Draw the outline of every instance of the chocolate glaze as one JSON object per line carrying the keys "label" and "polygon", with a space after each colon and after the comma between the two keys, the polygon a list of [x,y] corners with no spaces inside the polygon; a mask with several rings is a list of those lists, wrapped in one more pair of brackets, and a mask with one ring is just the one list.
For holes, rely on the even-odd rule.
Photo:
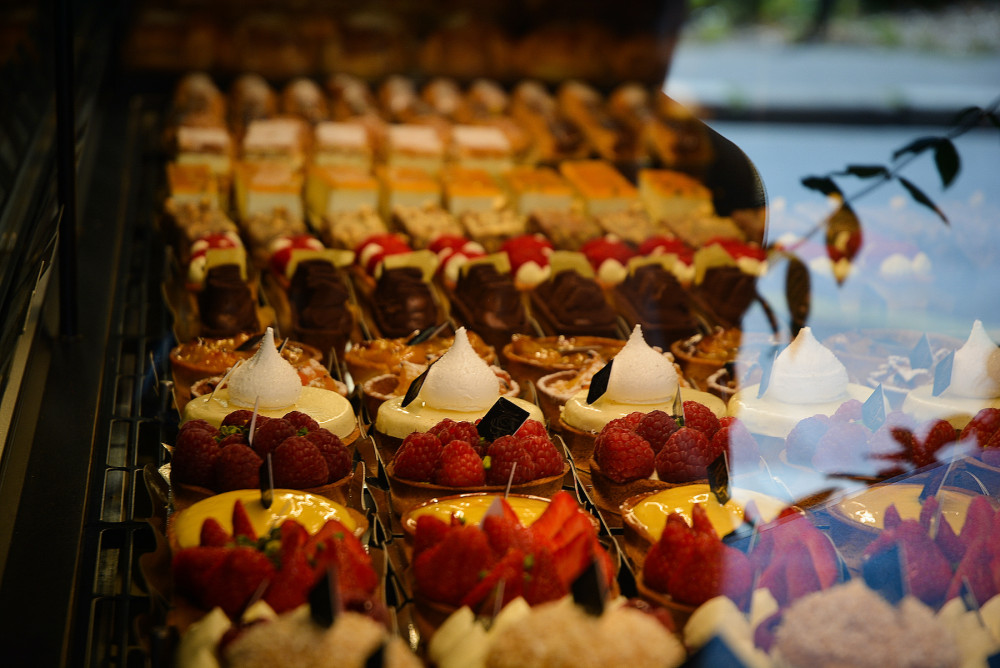
{"label": "chocolate glaze", "polygon": [[429,285],[423,280],[421,271],[413,266],[384,270],[377,282],[371,298],[371,310],[374,323],[383,337],[391,338],[408,336],[414,331],[422,330],[438,322],[438,310]]}
{"label": "chocolate glaze", "polygon": [[743,315],[757,296],[755,276],[745,273],[735,266],[714,267],[706,271],[704,281],[690,289],[691,294],[714,322],[724,327],[737,327],[741,324]]}
{"label": "chocolate glaze", "polygon": [[638,268],[613,290],[613,303],[630,328],[640,324],[644,337],[648,344],[667,350],[672,342],[689,337],[697,332],[697,325],[684,290],[675,277],[661,265],[645,265]]}
{"label": "chocolate glaze", "polygon": [[494,265],[483,263],[473,265],[460,275],[456,286],[450,296],[453,312],[465,326],[480,334],[490,345],[505,344],[514,333],[530,333],[531,329],[522,298],[509,273],[500,273]]}
{"label": "chocolate glaze", "polygon": [[563,270],[537,287],[531,294],[532,311],[548,334],[605,336],[611,338],[620,338],[622,333],[618,324],[617,315],[606,300],[600,287],[595,280],[584,277],[572,270]]}
{"label": "chocolate glaze", "polygon": [[288,296],[292,311],[294,335],[303,342],[317,347],[326,354],[332,346],[342,353],[354,325],[354,318],[349,306],[349,291],[334,267],[327,261],[318,259],[300,262],[297,266],[289,287]]}
{"label": "chocolate glaze", "polygon": [[249,287],[240,274],[240,267],[234,264],[227,264],[214,267],[207,272],[203,287],[198,296],[198,304],[201,323],[201,335],[205,337],[218,338],[230,337],[242,332],[257,332],[260,327],[256,314],[254,299]]}

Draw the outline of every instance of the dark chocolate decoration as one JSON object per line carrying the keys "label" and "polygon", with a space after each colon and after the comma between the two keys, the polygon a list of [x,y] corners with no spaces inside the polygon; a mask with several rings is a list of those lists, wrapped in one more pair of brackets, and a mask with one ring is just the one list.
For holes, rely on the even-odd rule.
{"label": "dark chocolate decoration", "polygon": [[234,264],[227,264],[214,267],[208,270],[202,289],[198,294],[198,304],[202,336],[214,338],[230,337],[242,332],[257,332],[259,328],[253,296],[249,286],[242,276],[240,267]]}
{"label": "dark chocolate decoration", "polygon": [[938,396],[951,384],[952,369],[954,358],[954,351],[952,351],[937,364],[934,373],[934,381],[932,393],[933,396]]}
{"label": "dark chocolate decoration", "polygon": [[864,580],[869,587],[880,594],[887,600],[894,605],[904,598],[907,593],[907,588],[904,575],[905,571],[904,556],[898,544],[892,544],[889,548],[873,555],[865,560],[862,569]]}
{"label": "dark chocolate decoration", "polygon": [[273,478],[272,455],[268,452],[259,469],[259,477],[261,497],[261,504],[265,509],[269,509],[273,503],[274,487]]}
{"label": "dark chocolate decoration", "polygon": [[387,642],[383,640],[376,648],[370,656],[365,660],[364,668],[382,668],[388,665],[387,652]]}
{"label": "dark chocolate decoration", "polygon": [[421,374],[412,380],[405,393],[401,403],[401,406],[405,408],[416,399],[425,381],[429,371],[434,362],[432,362]]}
{"label": "dark chocolate decoration", "polygon": [[406,345],[414,345],[425,342],[432,339],[438,335],[448,324],[446,321],[441,324],[429,327],[421,331],[414,334],[411,338],[406,341]]}
{"label": "dark chocolate decoration", "polygon": [[612,366],[614,359],[610,360],[598,371],[592,377],[586,400],[586,404],[591,404],[598,400],[607,390],[608,384],[610,377]]}
{"label": "dark chocolate decoration", "polygon": [[726,666],[730,668],[745,668],[746,664],[741,659],[720,636],[713,636],[708,642],[696,651],[682,664],[682,668],[712,668],[718,666]]}
{"label": "dark chocolate decoration", "polygon": [[727,545],[748,553],[749,553],[753,546],[753,541],[756,531],[755,525],[748,519],[744,517],[744,521],[728,534],[722,537],[722,542]]}
{"label": "dark chocolate decoration", "polygon": [[967,576],[963,576],[961,582],[961,586],[959,591],[959,595],[967,610],[979,613],[980,607],[979,603],[972,588]]}
{"label": "dark chocolate decoration", "polygon": [[500,397],[481,419],[477,427],[478,434],[488,441],[492,441],[502,436],[514,434],[528,418],[530,414],[527,410],[518,406],[504,397]]}
{"label": "dark chocolate decoration", "polygon": [[930,369],[933,365],[933,353],[928,338],[925,332],[921,337],[917,344],[909,353],[909,359],[911,368],[915,369],[919,368]]}
{"label": "dark chocolate decoration", "polygon": [[708,467],[708,480],[710,489],[721,505],[725,505],[730,499],[728,453],[724,450]]}
{"label": "dark chocolate decoration", "polygon": [[341,604],[338,577],[338,573],[335,566],[331,565],[326,570],[309,593],[308,598],[311,617],[314,623],[327,628],[331,627],[335,622],[341,610]]}
{"label": "dark chocolate decoration", "polygon": [[881,382],[862,406],[862,420],[865,426],[873,432],[877,431],[886,420],[884,393]]}
{"label": "dark chocolate decoration", "polygon": [[415,267],[401,267],[384,270],[377,282],[371,297],[371,306],[373,322],[384,337],[393,338],[410,336],[414,331],[421,331],[438,323],[438,309],[429,284],[424,281],[422,271]]}
{"label": "dark chocolate decoration", "polygon": [[600,616],[604,613],[607,590],[601,569],[597,559],[592,559],[590,563],[571,585],[571,592],[575,603],[583,608],[586,613],[593,616]]}
{"label": "dark chocolate decoration", "polygon": [[778,344],[773,344],[767,349],[761,352],[759,360],[762,372],[762,375],[757,395],[757,398],[761,398],[767,390],[774,363],[777,357],[785,346]]}

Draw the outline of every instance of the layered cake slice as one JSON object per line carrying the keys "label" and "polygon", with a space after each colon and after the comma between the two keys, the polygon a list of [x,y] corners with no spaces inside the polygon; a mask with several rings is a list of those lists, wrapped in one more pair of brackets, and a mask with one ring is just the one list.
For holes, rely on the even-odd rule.
{"label": "layered cake slice", "polygon": [[218,177],[230,177],[232,170],[233,144],[231,136],[225,128],[219,127],[198,127],[182,126],[177,129],[175,137],[175,161],[179,164],[186,164],[207,165]]}
{"label": "layered cake slice", "polygon": [[424,169],[412,167],[385,166],[377,170],[381,191],[380,196],[380,212],[384,219],[390,219],[393,210],[398,207],[420,207],[428,205],[438,205],[441,201],[441,186],[431,173]]}
{"label": "layered cake slice", "polygon": [[299,118],[313,126],[329,119],[329,111],[326,99],[321,89],[313,80],[303,77],[299,77],[288,83],[282,91],[280,98],[281,113]]}
{"label": "layered cake slice", "polygon": [[203,201],[221,205],[218,179],[209,166],[205,164],[183,164],[175,162],[169,162],[166,167],[168,191],[171,199],[178,205],[197,204]]}
{"label": "layered cake slice", "polygon": [[573,191],[569,184],[551,167],[520,165],[512,168],[503,175],[513,208],[523,215],[530,215],[540,211],[567,211],[573,206]]}
{"label": "layered cake slice", "polygon": [[274,161],[289,165],[295,169],[300,169],[305,163],[309,139],[309,126],[299,118],[275,118],[253,121],[248,126],[242,142],[242,156],[245,161]]}
{"label": "layered cake slice", "polygon": [[712,192],[698,180],[682,172],[665,169],[641,169],[638,176],[639,195],[643,205],[653,221],[670,221],[694,217],[704,217],[713,215]]}
{"label": "layered cake slice", "polygon": [[638,191],[629,181],[608,162],[597,160],[564,161],[560,166],[560,171],[574,189],[584,211],[591,216],[597,216],[618,211],[629,210],[638,199]]}
{"label": "layered cake slice", "polygon": [[392,124],[388,129],[385,151],[385,161],[387,165],[401,167],[412,167],[424,170],[431,174],[437,174],[443,165],[445,149],[444,145],[437,131],[432,126],[415,124]]}
{"label": "layered cake slice", "polygon": [[304,178],[301,172],[296,170],[291,164],[279,162],[242,162],[237,164],[235,172],[235,189],[237,209],[241,220],[245,221],[257,215],[269,216],[280,209],[290,216],[300,220],[304,217],[302,197]]}
{"label": "layered cake slice", "polygon": [[579,128],[559,114],[555,100],[539,82],[527,81],[516,86],[511,99],[510,110],[511,115],[525,130],[531,138],[531,147],[526,157],[529,162],[553,163],[566,159],[582,158],[587,156],[589,148]]}
{"label": "layered cake slice", "polygon": [[442,172],[441,176],[444,204],[448,211],[457,216],[467,211],[488,211],[498,208],[505,203],[505,193],[491,173],[484,169],[462,165],[449,165]]}
{"label": "layered cake slice", "polygon": [[615,162],[634,162],[639,156],[639,152],[637,138],[628,127],[620,123],[608,113],[601,95],[592,87],[579,81],[568,81],[560,87],[557,98],[561,112],[579,127],[595,153],[603,159]]}
{"label": "layered cake slice", "polygon": [[483,169],[492,174],[498,175],[510,168],[513,163],[513,155],[511,143],[507,137],[499,128],[483,125],[456,125],[452,127],[449,149],[449,160],[466,167]]}
{"label": "layered cake slice", "polygon": [[339,122],[325,121],[317,124],[314,129],[314,149],[313,159],[315,164],[323,165],[351,166],[366,171],[371,169],[373,158],[373,152],[368,133],[363,124],[356,122]]}
{"label": "layered cake slice", "polygon": [[370,210],[375,210],[378,205],[378,183],[373,175],[354,166],[332,165],[312,165],[307,169],[306,192],[306,200],[310,213],[315,217],[330,216],[353,211],[366,207]]}

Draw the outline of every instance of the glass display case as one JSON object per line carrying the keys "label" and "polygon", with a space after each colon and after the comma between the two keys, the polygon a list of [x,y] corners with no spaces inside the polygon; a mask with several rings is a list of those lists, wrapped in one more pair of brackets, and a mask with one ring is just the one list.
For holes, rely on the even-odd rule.
{"label": "glass display case", "polygon": [[[552,624],[555,653],[573,636],[596,655],[615,644],[587,626],[602,618],[636,646],[656,647],[655,665],[818,665],[834,656],[846,614],[901,615],[892,632],[840,644],[882,643],[897,654],[921,636],[931,665],[992,665],[1000,651],[1000,605],[993,528],[1000,520],[1000,324],[994,287],[998,279],[995,65],[975,56],[962,65],[812,44],[688,41],[711,17],[713,3],[649,2],[367,3],[102,2],[77,5],[0,7],[0,336],[0,600],[8,610],[0,639],[16,665],[193,665],[196,653],[220,664],[214,647],[239,617],[265,619],[226,636],[230,657],[326,626],[359,623],[359,666],[390,659],[437,665],[517,665],[540,624]],[[283,516],[301,498],[327,513],[299,534]],[[641,665],[650,658],[619,646],[606,661]],[[894,65],[890,79],[867,76],[873,54]],[[234,494],[261,524],[251,531],[232,509]],[[308,601],[312,614],[294,621],[289,611]]]}

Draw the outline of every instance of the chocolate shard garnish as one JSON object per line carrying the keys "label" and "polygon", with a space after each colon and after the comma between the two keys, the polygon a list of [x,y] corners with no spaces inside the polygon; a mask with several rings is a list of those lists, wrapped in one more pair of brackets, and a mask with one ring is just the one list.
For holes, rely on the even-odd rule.
{"label": "chocolate shard garnish", "polygon": [[928,338],[925,332],[921,337],[917,344],[909,353],[909,358],[911,369],[930,369],[933,365],[933,353]]}
{"label": "chocolate shard garnish", "polygon": [[590,563],[571,585],[571,592],[575,603],[583,608],[586,613],[593,616],[601,616],[605,609],[607,594],[607,589],[600,565],[597,559],[592,559]]}
{"label": "chocolate shard garnish", "polygon": [[878,385],[862,406],[862,420],[864,425],[873,432],[877,431],[882,425],[886,419],[884,392],[880,382]]}
{"label": "chocolate shard garnish", "polygon": [[952,351],[937,364],[935,368],[932,395],[936,397],[940,395],[951,383],[952,369],[954,358],[954,351]]}
{"label": "chocolate shard garnish", "polygon": [[383,640],[366,660],[363,668],[382,668],[388,665],[387,656],[387,642]]}
{"label": "chocolate shard garnish", "polygon": [[273,503],[274,495],[273,469],[272,462],[272,456],[269,451],[260,467],[259,475],[261,498],[261,504],[265,509],[269,509]]}
{"label": "chocolate shard garnish", "polygon": [[904,556],[898,544],[893,544],[887,549],[873,555],[864,561],[862,571],[865,582],[870,588],[879,593],[887,600],[894,605],[907,595],[907,585],[905,579],[905,571]]}
{"label": "chocolate shard garnish", "polygon": [[586,403],[591,404],[598,400],[602,396],[606,393],[613,363],[613,359],[607,362],[602,368],[593,375],[587,396]]}
{"label": "chocolate shard garnish", "polygon": [[338,577],[338,573],[335,566],[330,565],[310,591],[308,597],[311,618],[314,623],[323,627],[328,628],[334,624],[341,611],[341,603]]}
{"label": "chocolate shard garnish", "polygon": [[505,398],[501,396],[481,419],[477,427],[478,434],[488,441],[492,441],[502,436],[514,434],[529,417],[529,412]]}
{"label": "chocolate shard garnish", "polygon": [[730,480],[728,460],[728,453],[724,450],[708,467],[708,480],[710,489],[721,505],[725,505],[730,499]]}
{"label": "chocolate shard garnish", "polygon": [[405,408],[416,399],[426,379],[428,373],[433,363],[433,361],[421,374],[412,380],[405,393],[401,403],[401,406]]}
{"label": "chocolate shard garnish", "polygon": [[753,546],[756,529],[755,525],[748,519],[744,517],[744,521],[731,532],[721,538],[722,542],[727,545],[748,553],[750,552]]}
{"label": "chocolate shard garnish", "polygon": [[447,320],[440,324],[428,327],[421,331],[416,333],[406,341],[406,345],[414,345],[425,342],[437,336],[448,324]]}
{"label": "chocolate shard garnish", "polygon": [[761,380],[759,386],[757,394],[757,398],[762,398],[768,387],[775,360],[783,348],[781,344],[773,344],[766,350],[761,353],[759,360],[762,372]]}

